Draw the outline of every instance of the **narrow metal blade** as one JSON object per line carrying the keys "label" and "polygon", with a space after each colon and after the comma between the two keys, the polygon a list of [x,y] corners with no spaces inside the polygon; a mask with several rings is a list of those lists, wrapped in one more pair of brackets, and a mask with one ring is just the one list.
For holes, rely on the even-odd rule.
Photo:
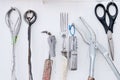
{"label": "narrow metal blade", "polygon": [[114,46],[113,42],[112,33],[111,31],[108,31],[107,35],[108,37],[108,41],[109,45],[110,55],[113,61],[114,61]]}

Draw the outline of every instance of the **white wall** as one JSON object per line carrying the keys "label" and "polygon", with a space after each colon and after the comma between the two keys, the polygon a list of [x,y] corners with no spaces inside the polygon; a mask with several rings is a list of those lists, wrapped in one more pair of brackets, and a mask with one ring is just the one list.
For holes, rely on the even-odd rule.
{"label": "white wall", "polygon": [[[1,36],[0,43],[0,80],[11,80],[11,68],[12,62],[11,64],[12,54],[11,35],[9,29],[5,23],[5,15],[8,10],[13,6],[13,7],[17,7],[20,11],[22,15],[22,23],[16,48],[16,68],[17,76],[18,80],[28,80],[28,69],[27,58],[28,52],[27,54],[28,49],[27,32],[28,25],[26,23],[23,18],[24,13],[29,9],[36,11],[38,17],[36,22],[32,27],[32,63],[34,80],[42,80],[42,76],[44,64],[44,61],[48,56],[49,47],[47,41],[47,35],[41,34],[41,31],[46,30],[50,31],[51,33],[55,35],[57,39],[56,52],[57,56],[59,56],[61,51],[62,43],[62,39],[60,35],[60,26],[59,13],[62,12],[68,12],[69,14],[69,23],[71,23],[75,20],[80,16],[82,16],[89,24],[92,27],[96,34],[98,42],[101,43],[108,51],[108,46],[107,37],[104,30],[102,26],[95,16],[94,11],[95,6],[98,2],[93,1],[78,3],[59,3],[61,4],[54,3],[50,3],[42,4],[42,1],[40,0],[1,0],[0,3],[0,38]],[[66,80],[85,80],[88,78],[89,68],[89,46],[83,42],[82,38],[81,37],[77,32],[76,34],[78,38],[78,70],[76,71],[68,71],[68,79]],[[97,50],[97,54],[95,68],[95,76],[96,80],[117,80],[107,63],[101,54]],[[119,13],[114,26],[113,40],[114,38],[115,59],[114,63],[120,73],[120,24],[120,17]],[[120,12],[120,4],[118,0],[117,4]],[[54,68],[53,72],[56,73]],[[60,79],[56,79],[54,80],[58,80]],[[60,75],[55,75],[58,76]]]}

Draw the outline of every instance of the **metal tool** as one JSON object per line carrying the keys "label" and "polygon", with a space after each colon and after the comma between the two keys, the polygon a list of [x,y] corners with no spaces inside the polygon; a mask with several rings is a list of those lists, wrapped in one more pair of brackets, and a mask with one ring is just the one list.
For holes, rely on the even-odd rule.
{"label": "metal tool", "polygon": [[62,49],[61,54],[62,52],[62,59],[64,59],[64,61],[62,65],[63,68],[64,66],[64,68],[61,75],[63,75],[62,78],[62,80],[66,80],[67,72],[67,68],[68,64],[67,66],[68,62],[68,53],[66,49],[67,42],[66,44],[66,42],[68,34],[68,13],[60,13],[60,24],[61,32],[63,40]]}
{"label": "metal tool", "polygon": [[43,31],[42,33],[45,33],[49,35],[48,40],[49,45],[50,49],[49,50],[49,58],[45,60],[44,69],[43,76],[42,80],[50,80],[51,76],[52,68],[53,60],[51,60],[51,57],[55,57],[56,56],[55,53],[56,40],[55,36],[51,34],[51,33],[47,31]]}
{"label": "metal tool", "polygon": [[[13,7],[6,13],[5,19],[6,23],[9,28],[11,33],[12,42],[13,50],[12,48],[13,61],[12,70],[11,77],[12,75],[12,80],[17,80],[15,69],[16,65],[15,58],[15,48],[17,40],[18,35],[20,30],[22,19],[21,18],[21,14],[19,10],[17,8]],[[14,25],[11,18],[13,18],[11,16],[13,12],[17,12],[16,13],[18,16],[16,21]],[[15,16],[14,15],[14,17],[15,17]]]}
{"label": "metal tool", "polygon": [[75,28],[74,24],[73,24],[69,26],[69,31],[71,35],[70,37],[69,35],[69,66],[70,70],[77,70],[77,37],[75,35]]}
{"label": "metal tool", "polygon": [[96,54],[96,50],[99,50],[107,62],[114,73],[117,79],[118,80],[120,80],[120,74],[116,68],[112,61],[109,57],[109,54],[103,46],[97,42],[95,33],[94,32],[92,29],[83,18],[80,17],[79,19],[79,23],[80,22],[84,25],[83,29],[84,28],[88,31],[86,33],[88,34],[85,34],[85,30],[80,30],[79,27],[82,27],[81,24],[77,23],[74,23],[76,29],[82,37],[85,43],[89,45],[90,47],[90,68],[88,80],[95,80],[94,75],[94,70],[95,60]]}
{"label": "metal tool", "polygon": [[[112,1],[113,2],[108,3],[106,10],[103,4],[97,4],[95,8],[95,14],[97,18],[102,24],[104,28],[108,38],[109,47],[110,51],[110,54],[113,61],[114,59],[114,48],[112,35],[113,31],[114,23],[118,14],[118,8],[116,4]],[[97,13],[98,8],[102,8],[104,13],[103,16],[98,15],[98,11]],[[111,11],[110,12],[110,7],[114,7],[116,11],[115,12],[113,15]],[[107,13],[109,20],[109,25],[107,25],[106,16]]]}
{"label": "metal tool", "polygon": [[37,17],[37,13],[36,15],[35,11],[31,10],[29,10],[27,11],[26,12],[24,15],[24,18],[25,20],[28,24],[29,25],[28,30],[28,48],[29,46],[28,51],[28,58],[29,72],[29,80],[33,80],[32,70],[31,57],[31,28],[32,24],[36,21]]}
{"label": "metal tool", "polygon": [[60,13],[60,24],[62,36],[63,40],[63,46],[62,47],[63,51],[62,49],[62,53],[67,59],[67,55],[66,44],[67,32],[68,20],[68,14],[66,13]]}

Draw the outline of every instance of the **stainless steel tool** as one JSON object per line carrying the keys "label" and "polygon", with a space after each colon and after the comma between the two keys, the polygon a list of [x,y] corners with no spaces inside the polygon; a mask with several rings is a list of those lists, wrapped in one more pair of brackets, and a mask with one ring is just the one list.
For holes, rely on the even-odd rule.
{"label": "stainless steel tool", "polygon": [[71,35],[70,37],[69,35],[69,66],[70,70],[77,70],[77,37],[75,35],[75,28],[74,24],[73,24],[69,26],[69,31]]}
{"label": "stainless steel tool", "polygon": [[32,68],[31,57],[32,56],[31,49],[31,27],[35,22],[37,18],[37,16],[36,12],[32,10],[29,10],[25,12],[24,17],[25,20],[29,26],[28,29],[28,63],[29,67],[28,65],[29,73],[29,80],[33,80]]}
{"label": "stainless steel tool", "polygon": [[[109,53],[108,52],[102,45],[97,42],[95,33],[94,32],[92,29],[83,18],[80,17],[79,20],[79,22],[74,23],[76,29],[82,37],[85,43],[89,45],[90,47],[90,55],[89,53],[90,57],[90,62],[89,75],[88,80],[95,80],[94,75],[94,70],[95,60],[96,54],[96,50],[99,50],[105,59],[112,70],[115,75],[117,79],[118,80],[120,80],[120,74],[116,68],[112,61],[109,57]],[[80,28],[84,28],[85,29],[80,29]],[[81,25],[82,23],[83,25],[82,27]],[[80,23],[81,21],[81,24]]]}
{"label": "stainless steel tool", "polygon": [[[12,38],[12,46],[13,46],[12,55],[13,55],[13,61],[12,62],[13,62],[13,65],[12,65],[12,73],[11,73],[12,80],[17,80],[15,69],[16,70],[15,67],[16,67],[16,62],[15,62],[15,47],[16,47],[16,42],[17,42],[18,34],[19,34],[20,28],[21,27],[21,22],[22,22],[21,14],[20,11],[17,8],[13,7],[6,13],[5,20],[6,20],[6,23],[8,27],[9,27],[11,34],[11,38]],[[14,12],[16,12],[17,15],[19,16],[17,18],[15,24],[13,24],[13,21],[12,21],[13,19],[12,19],[13,17],[10,16],[13,15]],[[15,16],[14,16],[15,19]],[[15,14],[14,14],[15,15]]]}
{"label": "stainless steel tool", "polygon": [[62,52],[62,56],[61,60],[62,58],[64,62],[63,63],[61,66],[63,66],[60,68],[63,68],[62,74],[60,75],[62,75],[62,79],[60,80],[66,80],[67,79],[67,75],[68,61],[68,53],[66,47],[67,43],[66,42],[68,34],[68,13],[60,13],[60,24],[61,32],[63,40],[62,49],[61,54]]}

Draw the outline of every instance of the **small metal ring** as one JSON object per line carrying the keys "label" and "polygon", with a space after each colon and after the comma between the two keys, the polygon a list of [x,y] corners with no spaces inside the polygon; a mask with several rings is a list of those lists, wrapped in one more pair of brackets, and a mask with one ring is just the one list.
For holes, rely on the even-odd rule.
{"label": "small metal ring", "polygon": [[37,17],[36,13],[34,13],[36,12],[32,10],[28,10],[28,12],[27,10],[24,16],[26,22],[31,25],[36,21]]}
{"label": "small metal ring", "polygon": [[[75,34],[75,26],[76,25],[73,24],[69,25],[69,30],[71,35],[74,36]],[[73,28],[73,33],[72,31]]]}

